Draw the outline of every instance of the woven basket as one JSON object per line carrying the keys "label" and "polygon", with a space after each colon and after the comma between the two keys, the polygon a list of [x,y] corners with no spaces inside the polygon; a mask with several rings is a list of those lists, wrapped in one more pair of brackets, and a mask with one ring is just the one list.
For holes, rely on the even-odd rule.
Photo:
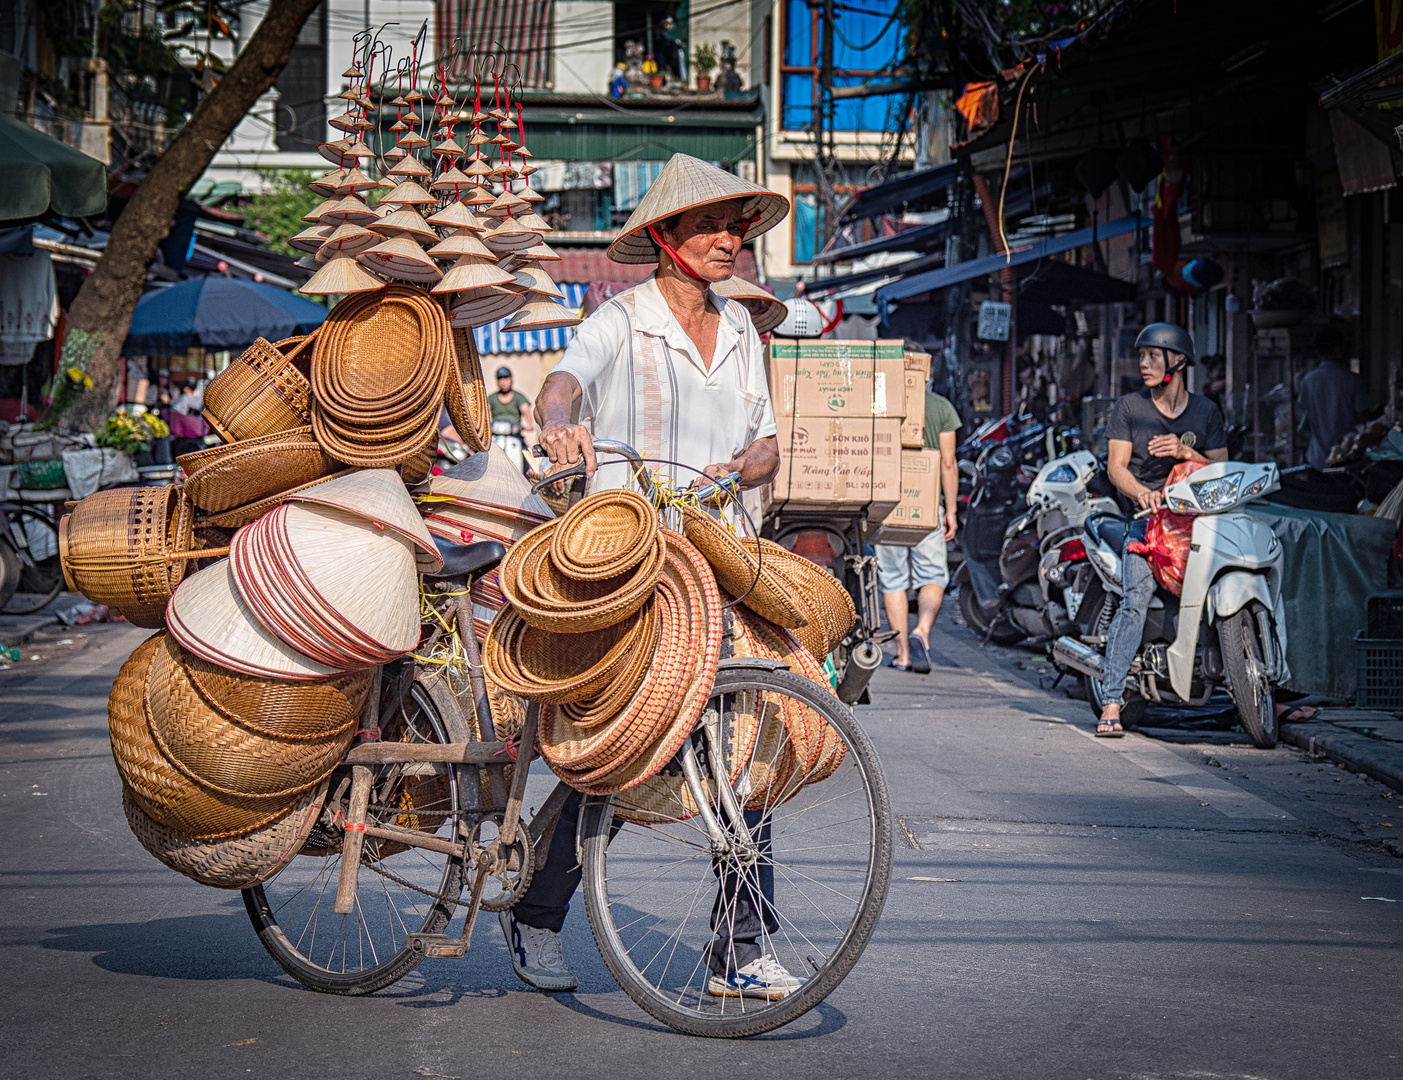
{"label": "woven basket", "polygon": [[661,625],[659,621],[651,641],[642,643],[625,666],[621,668],[608,686],[594,698],[560,705],[560,714],[579,730],[587,730],[613,718],[624,709],[642,684],[654,660],[661,634]]}
{"label": "woven basket", "polygon": [[269,881],[293,859],[305,844],[321,814],[328,787],[323,784],[305,794],[302,799],[277,821],[242,837],[212,842],[190,840],[160,824],[144,811],[131,789],[124,782],[122,801],[125,817],[133,834],[148,852],[169,868],[201,884],[221,889],[242,890]]}
{"label": "woven basket", "polygon": [[318,402],[312,407],[312,423],[318,442],[337,460],[359,468],[394,468],[415,457],[427,447],[435,444],[438,433],[439,409],[437,403],[421,414],[422,426],[405,437],[389,440],[377,439],[375,429],[368,428],[346,438],[325,424],[325,418]]}
{"label": "woven basket", "polygon": [[176,462],[187,472],[186,494],[196,506],[207,512],[218,513],[259,501],[330,475],[340,468],[316,443],[310,425],[302,428],[221,446],[179,457]]}
{"label": "woven basket", "polygon": [[254,522],[264,514],[280,505],[293,495],[325,481],[346,475],[357,470],[352,468],[342,470],[283,491],[258,501],[205,517],[200,521],[200,525],[226,529],[235,529]]}
{"label": "woven basket", "polygon": [[437,438],[426,443],[414,455],[399,466],[401,478],[407,487],[417,485],[430,477],[437,457]]}
{"label": "woven basket", "polygon": [[152,736],[146,709],[146,683],[163,635],[154,635],[134,651],[117,676],[109,699],[109,732],[115,764],[138,806],[157,823],[187,839],[220,840],[243,836],[273,824],[301,800],[299,795],[280,800],[235,798],[210,791],[186,777],[161,753]]}
{"label": "woven basket", "polygon": [[464,328],[454,328],[451,332],[457,368],[448,377],[444,402],[455,429],[466,446],[474,452],[485,451],[491,444],[491,421],[489,400],[479,358],[471,330]]}
{"label": "woven basket", "polygon": [[794,629],[794,635],[820,662],[839,645],[856,623],[856,612],[851,597],[833,575],[809,560],[768,540],[747,538],[740,542],[752,552],[759,548],[762,560],[771,562],[777,575],[788,582],[790,591],[810,620],[806,626]]}
{"label": "woven basket", "polygon": [[133,625],[154,629],[164,625],[166,605],[185,572],[187,560],[166,557],[191,550],[193,513],[180,488],[170,485],[101,490],[79,502],[60,522],[59,551],[65,580],[70,589],[125,616]]}
{"label": "woven basket", "polygon": [[686,506],[682,512],[683,531],[689,540],[696,545],[711,565],[721,587],[732,597],[743,597],[740,603],[770,621],[785,627],[802,627],[808,625],[808,617],[801,609],[784,581],[774,570],[764,548],[759,561],[725,525],[703,510]]}
{"label": "woven basket", "polygon": [[302,794],[326,780],[346,754],[354,737],[354,727],[348,723],[319,738],[282,738],[272,733],[264,721],[256,730],[231,721],[201,696],[185,671],[183,650],[170,638],[163,634],[147,680],[147,708],[152,737],[158,749],[183,775],[212,791],[233,797],[282,800]]}
{"label": "woven basket", "polygon": [[204,394],[204,417],[225,442],[237,442],[305,426],[309,421],[311,395],[310,384],[301,366],[306,363],[306,348],[318,336],[315,332],[307,337],[286,339],[276,345],[260,338],[211,381]]}
{"label": "woven basket", "polygon": [[609,628],[590,634],[556,634],[530,627],[512,608],[503,609],[492,623],[483,656],[486,673],[503,688],[526,699],[555,704],[584,701],[603,691],[640,651],[652,652],[660,629],[654,607],[647,603],[637,612]]}
{"label": "woven basket", "polygon": [[224,718],[255,733],[284,740],[317,740],[354,731],[369,693],[373,672],[368,670],[338,676],[323,682],[294,684],[284,681],[245,675],[211,663],[181,649],[183,671],[205,704]]}
{"label": "woven basket", "polygon": [[564,515],[561,527],[552,532],[550,560],[562,575],[581,581],[597,581],[616,577],[630,570],[645,558],[653,544],[659,527],[657,511],[649,501],[637,492],[617,489],[598,492],[583,499]]}

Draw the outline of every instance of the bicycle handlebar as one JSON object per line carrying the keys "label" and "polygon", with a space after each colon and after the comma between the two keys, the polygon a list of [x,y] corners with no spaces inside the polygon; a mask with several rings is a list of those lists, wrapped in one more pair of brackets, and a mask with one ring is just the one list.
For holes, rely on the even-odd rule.
{"label": "bicycle handlebar", "polygon": [[[651,498],[655,489],[651,476],[646,469],[641,455],[629,444],[614,440],[594,440],[592,446],[596,453],[616,454],[625,458],[633,465],[645,496]],[[700,502],[714,498],[724,490],[734,498],[739,498],[740,472],[732,472],[696,490],[695,494]],[[548,484],[585,474],[586,464],[583,459],[574,465],[545,477],[532,486],[532,494],[537,493]],[[538,444],[531,451],[537,457],[547,456],[542,446]]]}

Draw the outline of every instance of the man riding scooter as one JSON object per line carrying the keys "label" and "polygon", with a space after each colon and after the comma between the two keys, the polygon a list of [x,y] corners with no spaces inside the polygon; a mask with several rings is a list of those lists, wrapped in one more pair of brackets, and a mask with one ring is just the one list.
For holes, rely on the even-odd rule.
{"label": "man riding scooter", "polygon": [[[1107,420],[1108,456],[1107,475],[1116,488],[1143,511],[1158,510],[1163,500],[1162,488],[1176,461],[1217,462],[1227,460],[1226,435],[1221,412],[1208,398],[1187,391],[1185,370],[1194,363],[1194,344],[1188,332],[1175,324],[1159,322],[1146,325],[1135,341],[1144,388],[1117,400]],[[1106,635],[1105,674],[1101,689],[1102,709],[1096,732],[1099,737],[1121,737],[1125,733],[1120,722],[1127,676],[1139,648],[1156,583],[1148,559],[1129,550],[1129,543],[1143,541],[1145,523],[1137,520],[1127,532],[1122,568],[1123,597]]]}

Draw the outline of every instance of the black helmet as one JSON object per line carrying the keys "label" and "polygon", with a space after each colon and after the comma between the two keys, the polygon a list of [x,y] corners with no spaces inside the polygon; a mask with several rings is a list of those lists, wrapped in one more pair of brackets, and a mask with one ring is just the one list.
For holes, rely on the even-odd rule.
{"label": "black helmet", "polygon": [[1141,330],[1135,341],[1135,348],[1147,347],[1164,349],[1183,354],[1186,364],[1192,365],[1195,360],[1194,344],[1191,336],[1185,329],[1175,324],[1166,322],[1156,322],[1147,325]]}
{"label": "black helmet", "polygon": [[502,366],[497,369],[495,378],[500,379],[513,377],[511,370],[507,366]]}

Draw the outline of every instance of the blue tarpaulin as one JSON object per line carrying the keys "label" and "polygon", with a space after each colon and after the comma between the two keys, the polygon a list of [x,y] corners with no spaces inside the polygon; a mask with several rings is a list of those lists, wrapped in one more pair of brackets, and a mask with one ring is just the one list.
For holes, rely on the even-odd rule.
{"label": "blue tarpaulin", "polygon": [[210,349],[242,348],[260,337],[273,341],[310,332],[323,322],[329,310],[305,298],[267,284],[225,277],[204,277],[147,293],[138,302],[123,350],[126,355],[153,355],[182,353],[193,345]]}

